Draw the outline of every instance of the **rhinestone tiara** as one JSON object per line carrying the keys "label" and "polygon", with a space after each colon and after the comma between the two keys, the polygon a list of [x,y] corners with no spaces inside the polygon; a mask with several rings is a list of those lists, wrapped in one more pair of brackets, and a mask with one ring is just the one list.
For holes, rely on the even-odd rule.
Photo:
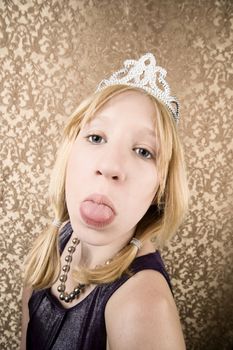
{"label": "rhinestone tiara", "polygon": [[143,89],[163,103],[168,109],[171,113],[177,124],[179,120],[179,104],[176,97],[170,95],[170,88],[168,84],[165,79],[167,72],[164,68],[156,65],[156,59],[152,53],[147,53],[138,60],[128,60],[124,61],[124,68],[121,69],[112,74],[109,79],[105,79],[100,82],[96,90],[96,91],[100,91],[111,85],[126,85],[134,87]]}

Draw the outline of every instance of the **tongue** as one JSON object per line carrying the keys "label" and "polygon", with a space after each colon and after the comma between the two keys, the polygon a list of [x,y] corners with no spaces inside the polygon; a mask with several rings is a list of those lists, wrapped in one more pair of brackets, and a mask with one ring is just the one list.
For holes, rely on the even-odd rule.
{"label": "tongue", "polygon": [[86,201],[81,203],[81,211],[88,219],[99,222],[103,222],[107,221],[112,218],[114,214],[113,213],[112,209],[106,205],[97,203],[92,201]]}

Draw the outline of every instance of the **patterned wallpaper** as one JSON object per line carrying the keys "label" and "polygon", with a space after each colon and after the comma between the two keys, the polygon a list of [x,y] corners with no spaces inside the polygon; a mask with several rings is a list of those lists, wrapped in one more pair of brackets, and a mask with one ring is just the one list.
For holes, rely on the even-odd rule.
{"label": "patterned wallpaper", "polygon": [[150,50],[156,55],[158,63],[167,68],[170,83],[180,100],[182,119],[179,126],[185,149],[191,194],[190,209],[185,222],[175,237],[162,252],[167,267],[172,277],[175,295],[183,326],[188,350],[231,350],[233,345],[233,228],[232,204],[233,136],[232,100],[233,70],[233,0],[117,0],[0,0],[0,70],[1,166],[1,193],[0,270],[0,349],[5,350],[18,349],[20,333],[22,270],[23,261],[32,240],[48,223],[52,214],[48,206],[47,192],[49,175],[53,165],[63,125],[80,100],[93,90],[102,78],[121,66],[123,59],[136,57]]}

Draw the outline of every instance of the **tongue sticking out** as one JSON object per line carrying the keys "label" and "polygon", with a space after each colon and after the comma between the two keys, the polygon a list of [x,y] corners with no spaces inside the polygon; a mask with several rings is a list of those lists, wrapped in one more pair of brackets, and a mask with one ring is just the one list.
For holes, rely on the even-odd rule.
{"label": "tongue sticking out", "polygon": [[100,224],[101,226],[109,224],[114,218],[114,214],[112,209],[106,205],[104,204],[99,204],[95,202],[88,200],[81,203],[80,210],[81,215],[85,222],[96,225]]}

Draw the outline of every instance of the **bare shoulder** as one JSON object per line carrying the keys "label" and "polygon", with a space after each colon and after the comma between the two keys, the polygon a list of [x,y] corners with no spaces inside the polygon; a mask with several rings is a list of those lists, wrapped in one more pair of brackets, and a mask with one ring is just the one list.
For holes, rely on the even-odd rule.
{"label": "bare shoulder", "polygon": [[137,350],[141,349],[166,350],[185,350],[184,340],[181,326],[176,306],[169,287],[165,279],[160,273],[153,270],[143,270],[133,276],[116,291],[109,300],[106,306],[105,313],[106,328],[107,330],[108,350],[114,350],[119,349],[124,350],[128,350],[132,349]]}

